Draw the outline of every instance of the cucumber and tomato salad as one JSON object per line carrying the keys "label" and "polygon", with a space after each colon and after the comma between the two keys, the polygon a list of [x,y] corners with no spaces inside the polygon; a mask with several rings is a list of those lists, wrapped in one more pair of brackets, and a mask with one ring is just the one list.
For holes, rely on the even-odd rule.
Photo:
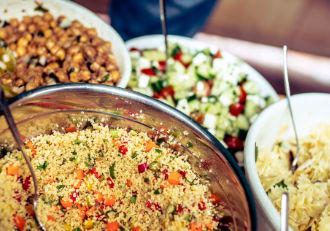
{"label": "cucumber and tomato salad", "polygon": [[[213,54],[209,49],[192,51],[178,44],[169,44],[169,53],[170,57],[166,67],[164,51],[159,49],[145,49],[131,48],[130,53],[132,64],[132,75],[128,84],[128,88],[153,97],[165,102],[185,113],[209,130],[216,137],[234,154],[240,154],[235,156],[239,163],[243,161],[241,152],[239,153],[243,148],[246,134],[252,122],[264,107],[273,102],[272,98],[267,96],[262,96],[259,88],[257,84],[248,78],[248,74],[244,72],[240,66],[243,62],[239,61],[233,62],[223,58],[220,50]],[[165,77],[165,69],[168,70]]]}

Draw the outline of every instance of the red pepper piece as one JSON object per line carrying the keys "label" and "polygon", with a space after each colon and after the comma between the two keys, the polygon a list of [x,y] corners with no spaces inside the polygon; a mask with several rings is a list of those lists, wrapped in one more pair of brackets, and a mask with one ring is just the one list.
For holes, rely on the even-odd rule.
{"label": "red pepper piece", "polygon": [[240,89],[239,101],[242,105],[243,104],[245,103],[247,98],[247,94],[243,87],[241,86],[239,87]]}
{"label": "red pepper piece", "polygon": [[123,154],[124,155],[127,153],[128,149],[125,145],[121,145],[119,148],[119,152]]}
{"label": "red pepper piece", "polygon": [[175,94],[173,86],[170,85],[164,88],[160,91],[160,95],[164,97],[162,98],[165,98],[166,100],[167,96],[171,96],[174,97],[174,93]]}
{"label": "red pepper piece", "polygon": [[115,184],[114,183],[110,177],[107,178],[107,179],[109,187],[112,188],[114,188]]}
{"label": "red pepper piece", "polygon": [[139,164],[138,167],[138,172],[141,173],[145,172],[145,171],[148,167],[147,163],[142,163],[144,164]]}
{"label": "red pepper piece", "polygon": [[89,170],[89,173],[93,174],[97,179],[100,177],[97,171],[96,172],[96,168],[93,168]]}
{"label": "red pepper piece", "polygon": [[74,202],[75,202],[78,196],[78,193],[76,189],[70,196],[70,199]]}
{"label": "red pepper piece", "polygon": [[31,182],[31,176],[29,176],[26,178],[25,179],[22,185],[23,188],[26,192],[28,190]]}
{"label": "red pepper piece", "polygon": [[219,50],[213,55],[213,59],[218,58],[222,58],[222,55],[220,50]]}
{"label": "red pepper piece", "polygon": [[141,51],[139,49],[135,47],[131,47],[129,50],[130,52],[137,51]]}
{"label": "red pepper piece", "polygon": [[205,202],[201,201],[202,202],[198,203],[198,208],[201,210],[205,210],[206,208]]}
{"label": "red pepper piece", "polygon": [[179,170],[178,172],[184,177],[186,177],[187,172],[185,171]]}
{"label": "red pepper piece", "polygon": [[238,137],[232,136],[226,136],[224,140],[225,142],[229,148],[238,149],[243,149],[244,147],[244,142],[240,139]]}
{"label": "red pepper piece", "polygon": [[159,66],[159,70],[163,72],[164,73],[165,73],[166,67],[166,62],[164,61],[160,61],[158,62]]}
{"label": "red pepper piece", "polygon": [[240,103],[233,103],[235,104],[231,104],[230,107],[230,112],[233,116],[237,116],[241,114],[244,110],[244,105]]}
{"label": "red pepper piece", "polygon": [[156,73],[153,68],[145,68],[141,70],[142,73],[149,76],[153,76],[157,74]]}

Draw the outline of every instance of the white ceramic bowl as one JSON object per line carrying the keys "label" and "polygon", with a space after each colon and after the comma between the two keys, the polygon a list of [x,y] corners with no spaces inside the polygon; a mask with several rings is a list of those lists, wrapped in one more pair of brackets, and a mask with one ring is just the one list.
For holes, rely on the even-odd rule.
{"label": "white ceramic bowl", "polygon": [[[264,77],[249,65],[244,62],[240,67],[242,71],[248,74],[248,79],[249,79],[257,83],[261,90],[261,95],[268,95],[274,98],[272,99],[278,100],[278,96],[276,92],[272,86],[267,82]],[[146,36],[142,36],[126,41],[126,47],[129,49],[133,47],[139,48],[139,49],[164,47],[164,40],[162,35],[150,35]],[[203,49],[208,48],[214,53],[220,49],[215,47],[208,44],[188,37],[169,35],[168,38],[169,42],[176,43],[180,44],[182,46],[192,50],[199,50]],[[224,59],[235,62],[239,60],[238,58],[225,51],[221,49],[221,53]]]}
{"label": "white ceramic bowl", "polygon": [[[42,3],[44,8],[48,9],[55,17],[62,15],[66,16],[70,20],[78,20],[86,27],[94,27],[101,38],[112,43],[112,51],[114,55],[121,74],[121,80],[116,86],[124,88],[127,84],[131,73],[131,63],[128,52],[123,41],[119,35],[114,29],[95,14],[87,9],[71,1],[63,0],[38,0],[38,2]],[[32,15],[41,14],[41,12],[35,11],[36,4],[33,2],[36,0],[1,0],[0,5],[1,19],[8,20],[6,19],[15,18],[21,19],[25,15]]]}
{"label": "white ceramic bowl", "polygon": [[[245,142],[244,155],[244,165],[247,178],[253,192],[256,202],[258,214],[258,219],[265,217],[268,223],[258,223],[259,230],[280,230],[280,215],[275,208],[265,192],[261,183],[256,169],[255,158],[255,146],[269,148],[274,145],[275,139],[279,137],[278,134],[279,131],[284,125],[289,127],[286,132],[280,137],[286,139],[284,138],[294,137],[287,101],[285,98],[270,106],[261,113],[250,128]],[[310,129],[323,122],[330,124],[330,94],[320,93],[306,93],[304,94],[295,95],[291,97],[298,135],[303,136],[308,134]]]}

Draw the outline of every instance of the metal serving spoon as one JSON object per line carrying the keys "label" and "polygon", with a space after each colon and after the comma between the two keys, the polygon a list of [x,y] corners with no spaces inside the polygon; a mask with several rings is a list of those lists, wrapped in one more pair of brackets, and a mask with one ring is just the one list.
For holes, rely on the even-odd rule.
{"label": "metal serving spoon", "polygon": [[289,194],[286,192],[285,191],[282,195],[281,202],[281,220],[280,231],[288,231],[288,212]]}
{"label": "metal serving spoon", "polygon": [[165,0],[159,0],[160,10],[160,17],[162,25],[162,30],[164,38],[165,46],[165,76],[167,72],[167,62],[169,57],[168,50],[167,32],[166,13],[166,5]]}
{"label": "metal serving spoon", "polygon": [[34,186],[34,198],[33,205],[35,213],[35,217],[38,224],[42,230],[46,231],[45,227],[44,226],[40,221],[38,218],[37,213],[37,202],[38,198],[37,181],[36,177],[28,157],[25,153],[24,150],[24,144],[22,140],[19,132],[14,120],[4,95],[4,92],[2,87],[1,80],[0,81],[0,114],[2,114],[3,113],[8,124],[8,126],[15,140],[19,150],[21,151],[26,162],[32,177]]}
{"label": "metal serving spoon", "polygon": [[293,161],[292,160],[291,168],[292,174],[294,173],[297,168],[297,162],[299,157],[299,153],[300,147],[299,142],[298,135],[294,118],[293,111],[291,103],[291,99],[290,88],[288,77],[287,58],[287,47],[285,44],[283,47],[283,67],[284,81],[286,96],[288,103],[290,114],[291,120],[293,127],[295,135],[297,151],[296,155]]}

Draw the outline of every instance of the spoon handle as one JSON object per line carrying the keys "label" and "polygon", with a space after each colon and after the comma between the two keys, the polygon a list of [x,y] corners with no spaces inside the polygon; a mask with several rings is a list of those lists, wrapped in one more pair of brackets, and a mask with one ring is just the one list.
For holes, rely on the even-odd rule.
{"label": "spoon handle", "polygon": [[24,144],[22,140],[19,132],[13,117],[6,100],[2,86],[1,81],[0,79],[0,115],[4,114],[6,120],[9,128],[17,144],[18,148],[21,152],[26,162],[32,177],[34,186],[34,201],[33,205],[34,207],[35,215],[37,222],[42,229],[42,230],[46,230],[42,224],[39,220],[37,214],[37,203],[38,195],[37,184],[37,180],[30,162],[29,158],[24,151]]}
{"label": "spoon handle", "polygon": [[297,167],[297,163],[299,156],[299,146],[300,148],[299,142],[298,135],[296,127],[295,119],[294,118],[292,106],[291,101],[291,97],[289,81],[288,77],[287,58],[287,47],[285,44],[283,47],[283,67],[284,81],[286,96],[288,103],[290,114],[291,119],[295,135],[297,150],[296,156],[292,162],[291,166],[291,170],[293,174]]}
{"label": "spoon handle", "polygon": [[288,231],[288,210],[289,196],[287,192],[285,192],[282,194],[281,203],[281,222],[280,231]]}
{"label": "spoon handle", "polygon": [[162,30],[164,38],[165,46],[165,54],[166,58],[165,63],[166,63],[165,74],[167,73],[167,63],[169,54],[168,53],[168,49],[167,32],[167,28],[166,11],[166,1],[164,0],[159,0],[160,10],[160,17],[162,25]]}

